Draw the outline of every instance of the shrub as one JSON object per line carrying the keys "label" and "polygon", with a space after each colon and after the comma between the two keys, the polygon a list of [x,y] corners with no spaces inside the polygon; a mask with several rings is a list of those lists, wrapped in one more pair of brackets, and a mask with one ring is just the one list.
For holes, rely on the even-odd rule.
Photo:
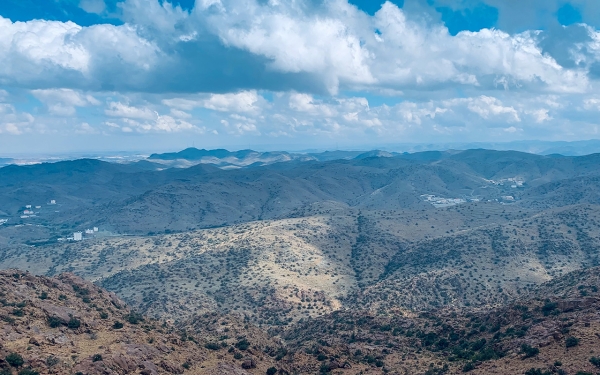
{"label": "shrub", "polygon": [[103,359],[102,355],[98,354],[96,354],[92,357],[92,361],[94,362],[103,361]]}
{"label": "shrub", "polygon": [[47,318],[48,325],[52,328],[57,328],[61,326],[62,324],[62,320],[57,317],[52,316]]}
{"label": "shrub", "polygon": [[73,317],[71,317],[67,325],[69,329],[76,329],[80,327],[81,325],[81,321]]}
{"label": "shrub", "polygon": [[243,355],[241,353],[237,352],[234,354],[234,358],[240,360],[238,359],[242,359],[243,357]]}
{"label": "shrub", "polygon": [[130,324],[137,324],[142,321],[143,321],[143,319],[142,315],[138,313],[133,312],[128,315],[127,319]]}
{"label": "shrub", "polygon": [[266,374],[267,375],[274,375],[276,374],[278,370],[274,367],[271,367],[267,369]]}
{"label": "shrub", "polygon": [[19,367],[23,365],[24,364],[24,360],[22,356],[16,353],[11,353],[5,357],[6,362],[11,366],[14,367]]}
{"label": "shrub", "polygon": [[182,364],[182,367],[186,369],[190,369],[191,367],[191,363],[187,362],[186,362]]}
{"label": "shrub", "polygon": [[565,340],[565,344],[567,348],[573,347],[578,345],[580,340],[572,336],[570,336]]}
{"label": "shrub", "polygon": [[10,368],[0,368],[0,375],[12,375],[12,372]]}
{"label": "shrub", "polygon": [[103,310],[99,315],[101,319],[108,319],[109,316],[108,313],[104,312]]}
{"label": "shrub", "polygon": [[235,346],[237,348],[240,350],[244,351],[248,349],[250,345],[249,341],[248,341],[244,338],[236,343]]}
{"label": "shrub", "polygon": [[115,329],[119,329],[123,328],[123,323],[119,322],[120,321],[115,321],[113,325],[114,330]]}
{"label": "shrub", "polygon": [[207,343],[203,346],[207,349],[212,350],[218,350],[222,347],[217,343],[211,342],[209,343]]}
{"label": "shrub", "polygon": [[39,375],[39,372],[32,370],[34,369],[28,368],[26,368],[19,371],[18,375]]}
{"label": "shrub", "polygon": [[40,299],[44,300],[48,299],[48,293],[44,291],[42,292],[41,293],[39,297]]}
{"label": "shrub", "polygon": [[469,362],[465,364],[462,369],[463,372],[468,372],[475,369],[475,364],[473,362]]}
{"label": "shrub", "polygon": [[590,358],[590,363],[599,368],[600,368],[600,357],[594,357]]}
{"label": "shrub", "polygon": [[52,355],[46,359],[46,363],[48,367],[52,367],[56,365],[60,362],[59,358],[56,357]]}
{"label": "shrub", "polygon": [[523,344],[521,347],[521,351],[524,355],[524,358],[528,358],[533,357],[539,354],[539,349],[537,348],[535,348],[527,344]]}

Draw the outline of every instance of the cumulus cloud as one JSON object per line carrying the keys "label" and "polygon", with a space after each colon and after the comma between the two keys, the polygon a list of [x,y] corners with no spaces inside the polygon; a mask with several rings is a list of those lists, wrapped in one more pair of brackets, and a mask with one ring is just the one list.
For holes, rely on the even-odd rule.
{"label": "cumulus cloud", "polygon": [[[561,27],[555,16],[564,2],[557,0],[522,2],[491,0],[481,0],[499,9],[499,28],[450,33],[433,8],[439,6],[458,8],[457,1],[432,0],[432,8],[421,1],[408,1],[403,10],[387,1],[376,14],[366,14],[345,0],[325,1],[199,0],[190,12],[163,0],[124,0],[118,7],[124,25],[103,24],[83,27],[74,23],[42,20],[15,22],[0,17],[0,83],[7,91],[0,91],[0,132],[20,135],[31,131],[134,133],[194,133],[311,139],[315,137],[417,140],[432,136],[481,139],[489,136],[505,138],[594,134],[595,118],[600,107],[598,83],[600,76],[600,37],[594,13],[600,22],[600,7],[589,1],[572,0],[585,21]],[[36,119],[10,95],[19,89],[43,103],[45,110],[36,109]],[[80,0],[80,7],[90,13],[107,14],[103,0]],[[520,16],[531,18],[529,27],[522,27]],[[576,124],[577,131],[567,131],[569,124]],[[544,12],[539,20],[532,10]],[[543,31],[530,25],[548,26]]]}
{"label": "cumulus cloud", "polygon": [[[548,40],[562,40],[564,36],[533,31],[511,34],[498,30],[483,29],[477,32],[461,32],[453,37],[443,24],[414,17],[388,1],[374,16],[369,16],[343,0],[323,3],[317,11],[302,2],[266,2],[255,0],[222,0],[218,2],[198,3],[192,14],[170,4],[153,0],[126,0],[121,7],[127,23],[121,26],[101,25],[82,27],[75,24],[38,20],[22,23],[0,18],[0,80],[11,84],[52,86],[60,82],[65,87],[145,91],[216,92],[219,81],[223,90],[249,92],[253,89],[274,89],[318,92],[322,87],[333,95],[344,89],[375,88],[381,90],[438,90],[456,86],[478,89],[507,88],[523,90],[563,92],[583,92],[590,86],[586,68],[578,65],[561,66],[555,57],[545,53],[541,42],[552,45]],[[597,32],[588,27],[585,39],[568,51],[575,58],[586,58],[586,67],[599,60]],[[244,68],[254,73],[242,75]]]}
{"label": "cumulus cloud", "polygon": [[19,113],[13,105],[6,103],[0,103],[0,134],[20,135],[26,133],[31,132],[33,127],[35,118],[30,113]]}
{"label": "cumulus cloud", "polygon": [[55,115],[64,116],[73,116],[76,112],[76,107],[96,106],[101,104],[93,95],[80,93],[80,92],[70,89],[44,89],[42,90],[32,90],[31,92],[37,99],[46,104],[50,113]]}

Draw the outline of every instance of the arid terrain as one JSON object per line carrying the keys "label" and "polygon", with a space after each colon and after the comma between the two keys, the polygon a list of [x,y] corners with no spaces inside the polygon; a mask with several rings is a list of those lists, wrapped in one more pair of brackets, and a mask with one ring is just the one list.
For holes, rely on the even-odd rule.
{"label": "arid terrain", "polygon": [[[46,325],[51,316],[36,296],[43,289],[68,296],[68,301],[52,297],[53,304],[79,314],[111,354],[125,351],[117,343],[180,338],[170,352],[153,352],[147,356],[159,372],[176,370],[160,367],[161,360],[189,373],[262,374],[272,367],[284,374],[346,373],[447,374],[469,372],[484,374],[600,374],[592,358],[600,357],[599,272],[600,260],[600,156],[564,157],[480,150],[391,155],[378,153],[351,155],[346,159],[292,158],[260,165],[223,165],[190,159],[191,168],[165,168],[165,161],[180,160],[181,154],[160,156],[128,165],[87,160],[0,169],[0,268],[13,270],[3,274],[5,292],[4,331],[10,343],[0,350],[20,352],[36,372],[62,373],[90,372],[90,332]],[[77,359],[61,346],[30,356],[27,343],[35,321],[41,336],[57,330],[77,336]],[[145,321],[114,331],[109,322],[91,315],[108,309],[124,322],[132,313]],[[86,285],[99,302],[85,302],[70,286],[75,281]],[[21,298],[10,283],[22,285],[32,303],[20,308],[15,305]],[[43,363],[46,354],[61,357],[62,371]],[[146,371],[137,363],[124,371],[120,363],[110,370],[120,374]],[[236,343],[249,339],[249,350],[240,350]],[[15,318],[10,309],[22,309],[24,316]],[[140,331],[156,336],[139,337],[132,333]],[[72,238],[82,230],[82,242]],[[578,342],[566,348],[570,336]]]}

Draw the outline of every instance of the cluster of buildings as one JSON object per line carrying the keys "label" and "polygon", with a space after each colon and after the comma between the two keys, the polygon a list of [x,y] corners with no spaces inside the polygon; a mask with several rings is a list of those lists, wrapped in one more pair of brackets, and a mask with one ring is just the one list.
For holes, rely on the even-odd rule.
{"label": "cluster of buildings", "polygon": [[[21,215],[21,219],[24,219],[32,217],[36,217],[39,212],[40,211],[34,211],[34,209],[37,210],[41,209],[42,207],[41,205],[35,206],[33,206],[29,204],[30,205],[25,205],[25,209],[23,211]],[[56,200],[49,200],[51,201],[47,204],[50,205],[56,205]]]}
{"label": "cluster of buildings", "polygon": [[466,199],[458,198],[446,198],[438,197],[434,195],[429,195],[425,194],[420,197],[427,202],[431,203],[434,207],[439,208],[454,206],[460,204],[466,203],[467,201]]}
{"label": "cluster of buildings", "polygon": [[6,223],[7,221],[8,223],[8,219],[0,219],[0,225],[2,225]]}
{"label": "cluster of buildings", "polygon": [[486,180],[490,183],[496,185],[502,186],[506,185],[510,185],[511,188],[522,188],[524,185],[525,181],[523,178],[519,177],[513,177],[515,178],[510,178],[498,180]]}
{"label": "cluster of buildings", "polygon": [[67,240],[78,241],[82,241],[84,238],[84,232],[86,236],[87,235],[93,235],[99,231],[99,229],[98,227],[94,227],[91,229],[87,229],[83,232],[79,231],[80,232],[74,232],[73,237],[67,238]]}

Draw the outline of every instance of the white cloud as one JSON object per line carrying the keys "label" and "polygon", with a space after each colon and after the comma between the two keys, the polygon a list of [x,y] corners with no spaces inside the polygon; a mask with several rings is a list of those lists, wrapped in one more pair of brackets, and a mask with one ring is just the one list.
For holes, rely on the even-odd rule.
{"label": "white cloud", "polygon": [[105,112],[107,116],[124,118],[133,119],[154,120],[158,118],[158,114],[154,111],[148,108],[142,108],[130,106],[126,104],[119,102],[110,102]]}
{"label": "white cloud", "polygon": [[493,116],[504,116],[508,122],[520,122],[521,120],[516,109],[511,106],[504,106],[501,101],[496,98],[487,96],[481,96],[478,98],[468,100],[468,108],[473,112],[479,114],[482,118],[487,119]]}
{"label": "white cloud", "polygon": [[258,95],[256,91],[241,91],[243,92],[224,94],[214,94],[210,95],[209,99],[203,101],[201,105],[208,109],[224,112],[255,112],[260,111],[259,105],[262,98]]}
{"label": "white cloud", "polygon": [[0,134],[20,135],[22,134],[31,132],[34,125],[35,118],[29,113],[17,111],[13,105],[6,103],[0,103]]}
{"label": "white cloud", "polygon": [[59,116],[73,116],[76,112],[76,107],[96,106],[101,104],[93,95],[85,94],[69,89],[44,89],[42,90],[31,90],[32,93],[37,99],[46,104],[50,113]]}

